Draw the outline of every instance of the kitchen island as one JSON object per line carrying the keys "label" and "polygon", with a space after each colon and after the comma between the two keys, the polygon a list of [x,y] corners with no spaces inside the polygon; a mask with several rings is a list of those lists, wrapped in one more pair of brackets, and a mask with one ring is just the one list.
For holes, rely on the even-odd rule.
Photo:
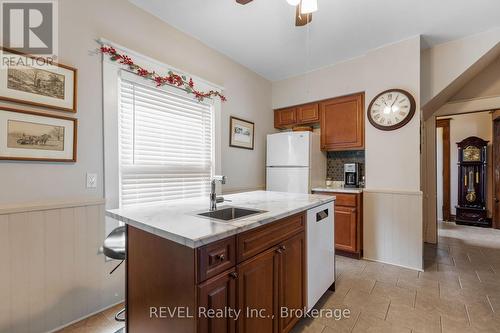
{"label": "kitchen island", "polygon": [[289,332],[298,320],[296,315],[280,315],[280,309],[303,310],[307,302],[306,236],[307,210],[335,201],[333,196],[314,195],[261,191],[224,196],[232,202],[219,206],[218,211],[227,206],[256,210],[254,214],[228,221],[224,221],[198,215],[208,210],[208,198],[198,198],[175,201],[164,204],[109,210],[106,214],[127,224],[126,296],[127,318],[126,328],[128,332],[201,332],[270,332]]}

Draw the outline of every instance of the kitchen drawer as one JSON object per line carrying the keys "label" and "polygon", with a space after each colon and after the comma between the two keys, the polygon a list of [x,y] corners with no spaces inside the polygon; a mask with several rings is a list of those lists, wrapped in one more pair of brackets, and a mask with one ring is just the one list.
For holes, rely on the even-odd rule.
{"label": "kitchen drawer", "polygon": [[313,194],[329,195],[334,196],[336,197],[335,206],[353,207],[357,207],[357,200],[358,194],[350,194],[335,192],[328,192],[314,191]]}
{"label": "kitchen drawer", "polygon": [[199,269],[198,272],[198,282],[203,281],[220,273],[230,268],[236,264],[236,240],[234,236],[212,243],[197,249],[197,260]]}
{"label": "kitchen drawer", "polygon": [[238,263],[256,255],[287,239],[297,233],[305,230],[306,217],[304,212],[266,225],[237,235],[237,257]]}
{"label": "kitchen drawer", "polygon": [[336,197],[336,200],[335,205],[337,206],[356,207],[357,205],[357,194],[333,193]]}

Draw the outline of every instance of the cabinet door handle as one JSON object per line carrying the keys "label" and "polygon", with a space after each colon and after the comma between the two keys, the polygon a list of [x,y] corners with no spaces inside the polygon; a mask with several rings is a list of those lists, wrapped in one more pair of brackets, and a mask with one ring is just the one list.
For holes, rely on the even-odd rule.
{"label": "cabinet door handle", "polygon": [[238,273],[236,272],[231,272],[229,275],[230,277],[234,279],[238,278]]}
{"label": "cabinet door handle", "polygon": [[286,246],[285,245],[281,245],[279,249],[282,251],[285,251],[286,250]]}
{"label": "cabinet door handle", "polygon": [[225,258],[224,254],[221,254],[217,256],[217,258],[220,262],[221,261],[225,260]]}

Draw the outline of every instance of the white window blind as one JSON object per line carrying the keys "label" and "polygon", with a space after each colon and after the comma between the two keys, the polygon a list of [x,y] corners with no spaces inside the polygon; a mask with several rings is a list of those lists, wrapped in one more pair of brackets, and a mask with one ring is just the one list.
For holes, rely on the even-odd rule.
{"label": "white window blind", "polygon": [[119,151],[120,169],[120,206],[123,207],[140,204],[157,203],[177,199],[208,195],[210,178],[214,167],[213,130],[213,113],[210,105],[197,102],[188,95],[183,96],[158,88],[122,78],[120,82]]}

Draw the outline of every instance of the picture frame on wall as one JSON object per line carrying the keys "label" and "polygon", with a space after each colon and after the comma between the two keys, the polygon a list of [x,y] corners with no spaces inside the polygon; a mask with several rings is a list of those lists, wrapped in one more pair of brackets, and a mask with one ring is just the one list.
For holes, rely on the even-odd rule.
{"label": "picture frame on wall", "polygon": [[0,160],[35,161],[64,162],[76,162],[77,150],[77,119],[63,116],[52,115],[4,107],[0,107]]}
{"label": "picture frame on wall", "polygon": [[4,47],[0,47],[2,54],[2,64],[0,67],[0,100],[11,102],[55,109],[75,113],[77,109],[77,69],[65,65],[52,62],[48,63],[44,58],[40,58],[18,52]]}
{"label": "picture frame on wall", "polygon": [[254,137],[255,125],[253,122],[245,120],[236,117],[230,116],[230,146],[233,147],[254,150]]}

